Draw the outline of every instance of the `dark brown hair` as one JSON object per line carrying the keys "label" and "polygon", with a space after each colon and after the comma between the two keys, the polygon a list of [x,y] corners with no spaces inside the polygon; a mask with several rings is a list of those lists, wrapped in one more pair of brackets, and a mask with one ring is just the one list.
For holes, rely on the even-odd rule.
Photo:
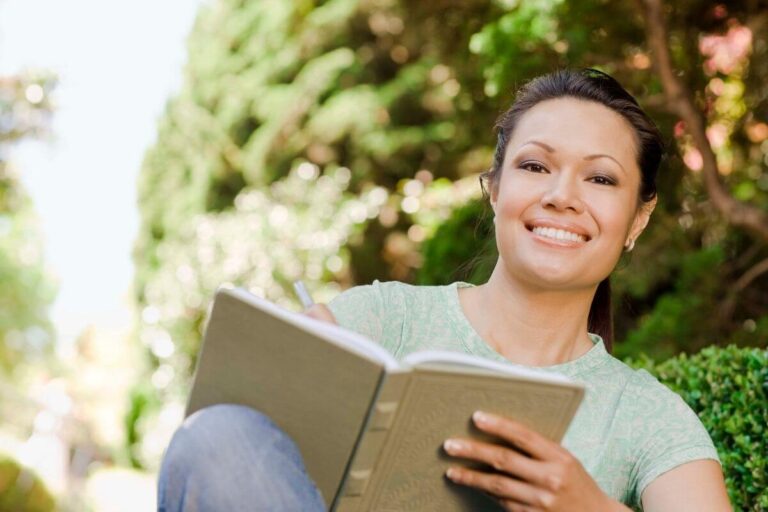
{"label": "dark brown hair", "polygon": [[[568,97],[599,103],[615,111],[626,119],[635,131],[637,143],[637,160],[641,173],[641,182],[638,194],[639,200],[644,203],[652,201],[656,196],[656,175],[664,153],[664,146],[660,132],[654,123],[645,113],[634,98],[613,77],[595,69],[561,70],[538,77],[525,84],[517,93],[513,105],[499,117],[495,125],[498,136],[492,168],[481,176],[481,186],[488,182],[492,190],[498,184],[508,143],[517,124],[522,116],[535,105],[545,100]],[[612,351],[613,337],[610,282],[607,276],[598,286],[590,308],[588,323],[588,330],[601,336],[608,352]],[[487,191],[483,185],[483,192],[487,196]]]}

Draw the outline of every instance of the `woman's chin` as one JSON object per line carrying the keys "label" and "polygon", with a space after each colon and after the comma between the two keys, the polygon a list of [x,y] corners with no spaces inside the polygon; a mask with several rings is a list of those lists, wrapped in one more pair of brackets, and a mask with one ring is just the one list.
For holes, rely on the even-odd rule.
{"label": "woman's chin", "polygon": [[[529,285],[533,285],[542,289],[553,290],[575,290],[591,288],[595,286],[599,281],[590,278],[588,274],[582,269],[575,269],[571,266],[562,264],[558,265],[547,265],[542,262],[537,262],[537,264],[529,266],[523,273],[524,279]],[[519,270],[516,274],[520,276]]]}

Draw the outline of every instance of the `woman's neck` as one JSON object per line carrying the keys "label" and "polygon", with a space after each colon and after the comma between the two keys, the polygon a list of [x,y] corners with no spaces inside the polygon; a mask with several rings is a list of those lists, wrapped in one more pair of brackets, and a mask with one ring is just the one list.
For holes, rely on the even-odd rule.
{"label": "woman's neck", "polygon": [[459,298],[463,310],[470,323],[485,342],[507,359],[518,364],[541,367],[559,364],[576,359],[591,349],[593,344],[586,332],[590,306],[595,290],[549,290],[535,289],[510,277],[497,266],[488,282],[477,287],[460,289]]}

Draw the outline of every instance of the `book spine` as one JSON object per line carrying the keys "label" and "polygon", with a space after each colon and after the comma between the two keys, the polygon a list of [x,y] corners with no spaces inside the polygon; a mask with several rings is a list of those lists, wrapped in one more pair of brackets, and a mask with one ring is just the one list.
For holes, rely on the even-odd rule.
{"label": "book spine", "polygon": [[370,416],[366,430],[357,447],[339,499],[334,510],[338,512],[344,512],[356,510],[367,488],[388,434],[397,414],[400,401],[410,380],[411,371],[386,373]]}

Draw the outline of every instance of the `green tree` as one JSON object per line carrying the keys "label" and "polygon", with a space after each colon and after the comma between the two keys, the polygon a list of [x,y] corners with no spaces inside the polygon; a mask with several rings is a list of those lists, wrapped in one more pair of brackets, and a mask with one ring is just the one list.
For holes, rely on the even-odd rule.
{"label": "green tree", "polygon": [[41,236],[32,204],[22,186],[8,155],[12,146],[22,140],[43,135],[48,124],[51,108],[49,95],[56,82],[48,74],[29,74],[0,78],[0,284],[0,368],[9,373],[24,359],[41,355],[51,346],[52,328],[48,315],[48,309],[54,297],[54,289],[44,264]]}
{"label": "green tree", "polygon": [[[181,92],[170,100],[159,124],[157,141],[146,153],[139,184],[141,227],[135,251],[139,338],[149,347],[148,356],[160,392],[179,401],[193,366],[209,302],[218,283],[241,285],[280,303],[291,303],[290,281],[304,276],[322,301],[343,287],[377,278],[434,283],[453,277],[480,281],[489,271],[495,251],[486,225],[478,226],[473,214],[483,210],[477,175],[490,166],[495,138],[491,128],[497,115],[511,103],[513,91],[525,80],[560,67],[598,67],[616,76],[654,117],[669,140],[670,154],[659,177],[660,201],[650,227],[614,278],[618,356],[644,352],[659,358],[715,343],[764,344],[768,330],[768,247],[756,230],[730,216],[712,200],[711,161],[704,159],[689,124],[669,104],[664,74],[654,72],[645,4],[632,2],[537,0],[387,1],[331,0],[218,0],[202,8],[188,43],[189,59]],[[704,118],[723,193],[759,211],[768,209],[768,169],[764,157],[768,136],[764,84],[768,74],[763,2],[712,3],[687,1],[667,5],[663,18],[671,62]],[[452,273],[484,251],[480,266],[463,274]]]}

